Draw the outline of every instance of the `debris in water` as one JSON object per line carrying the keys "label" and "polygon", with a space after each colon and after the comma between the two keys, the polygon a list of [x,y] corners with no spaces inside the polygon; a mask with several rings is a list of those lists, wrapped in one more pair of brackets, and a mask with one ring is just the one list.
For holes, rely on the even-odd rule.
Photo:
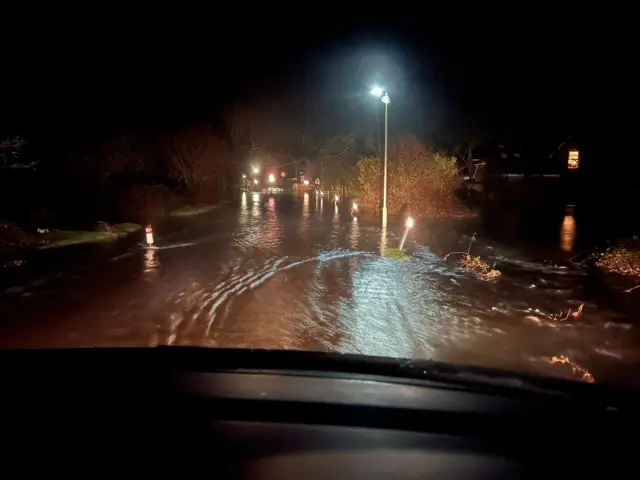
{"label": "debris in water", "polygon": [[584,305],[584,303],[578,307],[577,311],[572,313],[572,308],[571,310],[570,308],[565,317],[562,317],[562,312],[556,316],[552,316],[553,319],[560,321],[566,321],[570,316],[576,318],[577,318],[581,315]]}
{"label": "debris in water", "polygon": [[580,305],[577,311],[571,314],[571,316],[573,316],[575,318],[579,317],[581,315],[584,305],[584,303]]}
{"label": "debris in water", "polygon": [[495,262],[493,266],[490,265],[479,257],[470,256],[470,251],[473,241],[475,241],[475,232],[471,239],[467,252],[452,252],[445,255],[443,260],[447,260],[449,256],[456,254],[463,255],[459,263],[462,268],[475,274],[477,278],[487,281],[501,276],[501,272],[495,268]]}
{"label": "debris in water", "polygon": [[573,375],[579,378],[579,379],[588,383],[595,383],[595,379],[591,373],[588,370],[572,361],[567,357],[563,355],[559,356],[554,356],[550,358],[545,359],[551,364],[566,364],[570,366],[572,370]]}
{"label": "debris in water", "polygon": [[7,262],[4,265],[5,268],[18,268],[22,266],[26,263],[27,263],[26,260],[11,260]]}

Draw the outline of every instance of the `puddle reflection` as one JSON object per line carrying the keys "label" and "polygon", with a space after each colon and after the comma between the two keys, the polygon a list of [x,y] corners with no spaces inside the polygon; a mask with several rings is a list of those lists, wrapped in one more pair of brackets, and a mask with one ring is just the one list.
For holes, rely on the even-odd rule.
{"label": "puddle reflection", "polygon": [[154,272],[158,270],[160,266],[159,255],[158,251],[155,249],[147,249],[145,253],[143,267],[143,271],[146,273]]}
{"label": "puddle reflection", "polygon": [[352,219],[352,222],[350,236],[350,244],[351,248],[355,249],[359,248],[358,247],[360,235],[360,229],[358,219],[355,215]]}
{"label": "puddle reflection", "polygon": [[576,223],[574,215],[574,208],[570,206],[566,210],[564,219],[561,227],[560,238],[560,246],[562,250],[569,253],[573,251],[576,242],[577,232]]}
{"label": "puddle reflection", "polygon": [[305,233],[308,231],[310,223],[310,215],[309,194],[304,192],[303,201],[302,211],[301,226],[301,233]]}

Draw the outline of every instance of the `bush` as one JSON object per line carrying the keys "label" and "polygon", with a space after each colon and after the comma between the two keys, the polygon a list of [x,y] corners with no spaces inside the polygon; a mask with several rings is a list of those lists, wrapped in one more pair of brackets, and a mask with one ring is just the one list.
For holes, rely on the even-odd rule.
{"label": "bush", "polygon": [[[412,134],[405,134],[392,139],[389,146],[388,161],[388,207],[391,213],[396,213],[405,208],[418,215],[432,214],[437,211],[453,209],[457,204],[452,197],[459,180],[458,166],[455,158],[429,149]],[[380,193],[381,163],[378,158],[363,158],[358,162],[359,182],[362,205],[370,208],[380,204]]]}
{"label": "bush", "polygon": [[377,208],[380,197],[381,162],[379,158],[364,157],[357,162],[358,174],[358,181],[360,193],[360,203],[363,208],[372,209]]}

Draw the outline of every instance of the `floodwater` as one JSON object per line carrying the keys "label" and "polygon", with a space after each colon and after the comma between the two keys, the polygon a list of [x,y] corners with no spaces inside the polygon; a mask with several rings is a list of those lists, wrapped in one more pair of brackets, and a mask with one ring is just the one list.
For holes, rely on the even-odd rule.
{"label": "floodwater", "polygon": [[[146,249],[142,236],[128,243],[84,249],[69,247],[31,261],[48,265],[3,286],[0,295],[0,348],[38,348],[178,345],[326,351],[421,359],[431,359],[579,379],[588,371],[599,382],[638,386],[635,373],[640,365],[640,338],[633,313],[638,309],[630,294],[623,294],[618,282],[569,261],[579,246],[580,219],[573,208],[562,208],[534,228],[526,217],[516,212],[485,212],[473,220],[418,222],[407,238],[408,261],[381,258],[381,250],[397,246],[404,230],[400,221],[391,221],[385,232],[374,217],[354,217],[347,202],[338,205],[310,194],[298,197],[244,193],[239,202],[206,214],[155,226],[157,249]],[[443,260],[447,252],[466,251],[473,233],[477,234],[470,251],[491,263],[503,274],[493,281],[481,281],[458,266],[456,256]],[[580,316],[568,316],[582,306]],[[573,365],[556,361],[566,357]]]}

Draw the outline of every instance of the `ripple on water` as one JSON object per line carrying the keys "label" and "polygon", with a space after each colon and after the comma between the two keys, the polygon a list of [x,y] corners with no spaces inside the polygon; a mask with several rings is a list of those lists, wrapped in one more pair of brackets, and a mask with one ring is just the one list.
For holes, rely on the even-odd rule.
{"label": "ripple on water", "polygon": [[[496,282],[484,282],[433,252],[458,250],[458,234],[431,232],[422,239],[417,232],[408,240],[409,261],[395,261],[379,257],[380,246],[396,246],[402,231],[392,226],[382,232],[376,221],[352,218],[344,208],[311,198],[287,205],[280,199],[247,195],[238,210],[219,211],[226,221],[163,238],[162,246],[189,244],[182,247],[149,251],[136,246],[104,265],[95,265],[74,279],[65,274],[9,290],[13,297],[40,292],[57,292],[48,303],[24,299],[22,311],[11,304],[3,309],[3,317],[41,319],[46,328],[22,329],[25,346],[139,345],[164,344],[333,351],[414,358],[425,358],[519,369],[556,369],[543,359],[563,354],[579,363],[605,365],[630,359],[637,333],[616,303],[599,298],[585,270],[534,262],[515,250],[508,251],[499,245],[477,245],[479,255],[496,262],[503,275]],[[556,316],[585,303],[581,316],[558,322]]]}

